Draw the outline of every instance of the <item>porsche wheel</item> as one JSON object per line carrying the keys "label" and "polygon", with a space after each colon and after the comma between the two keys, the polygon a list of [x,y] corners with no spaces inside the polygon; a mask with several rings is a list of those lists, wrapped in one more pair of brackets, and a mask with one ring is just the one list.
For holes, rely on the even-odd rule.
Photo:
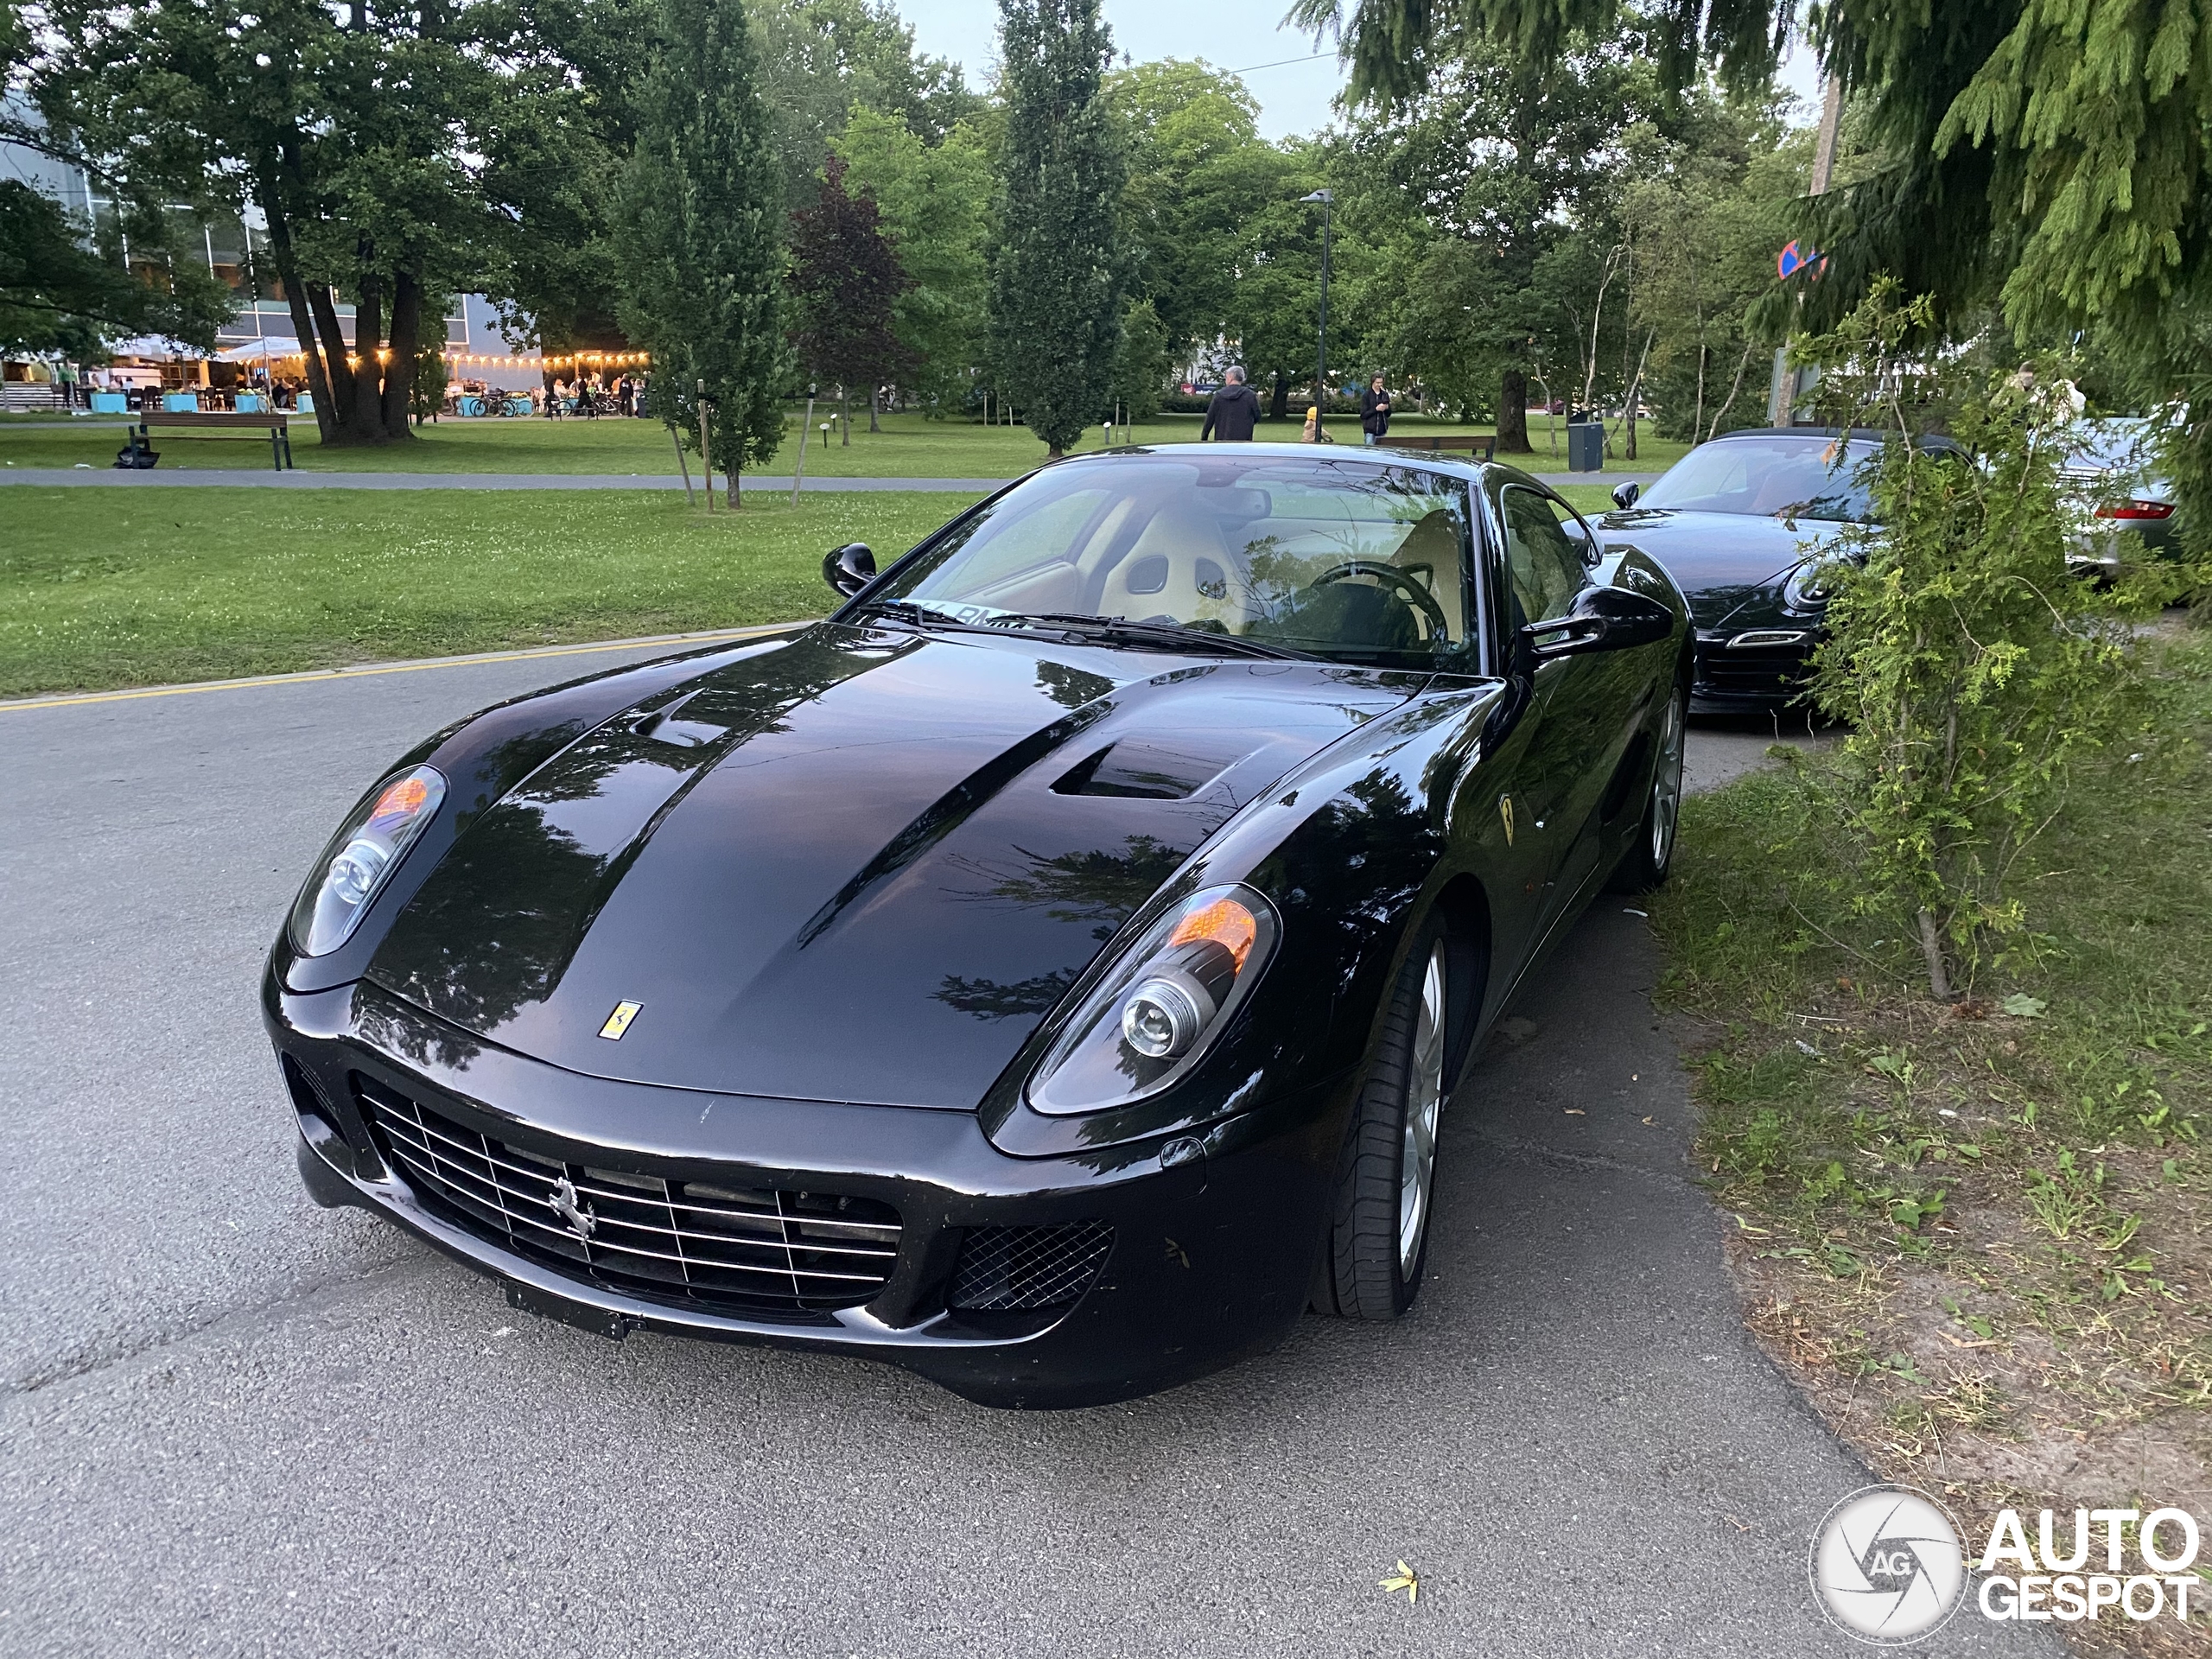
{"label": "porsche wheel", "polygon": [[1682,791],[1687,704],[1687,690],[1677,684],[1662,716],[1647,810],[1609,885],[1614,892],[1643,893],[1657,887],[1666,880],[1671,865]]}
{"label": "porsche wheel", "polygon": [[1369,1064],[1339,1164],[1336,1199],[1315,1303],[1319,1311],[1354,1319],[1389,1321],[1410,1307],[1424,1272],[1433,1209],[1437,1135],[1445,1095],[1449,957],[1440,923],[1427,925],[1398,976],[1376,1053]]}

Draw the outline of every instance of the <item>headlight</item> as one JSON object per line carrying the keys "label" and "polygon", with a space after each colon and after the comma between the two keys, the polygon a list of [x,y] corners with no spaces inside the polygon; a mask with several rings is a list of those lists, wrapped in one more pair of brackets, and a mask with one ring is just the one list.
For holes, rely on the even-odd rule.
{"label": "headlight", "polygon": [[1784,583],[1783,603],[1789,609],[1801,613],[1816,613],[1825,608],[1841,585],[1844,567],[1834,559],[1809,561],[1793,570]]}
{"label": "headlight", "polygon": [[437,810],[447,787],[438,771],[423,765],[391,781],[359,808],[330,844],[337,849],[318,878],[312,878],[296,902],[289,925],[293,942],[304,957],[328,955],[349,938],[371,899]]}
{"label": "headlight", "polygon": [[1123,1106],[1164,1090],[1191,1069],[1249,995],[1275,945],[1280,926],[1271,905],[1253,890],[1240,885],[1205,889],[1162,914],[1093,988],[1028,1084],[1028,1103],[1041,1114],[1071,1115]]}

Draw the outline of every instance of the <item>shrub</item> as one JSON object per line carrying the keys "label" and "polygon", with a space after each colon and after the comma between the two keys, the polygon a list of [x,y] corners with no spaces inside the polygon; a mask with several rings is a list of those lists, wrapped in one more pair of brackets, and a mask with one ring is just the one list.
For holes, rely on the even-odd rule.
{"label": "shrub", "polygon": [[[1870,883],[1862,902],[1891,906],[1915,931],[1932,993],[1948,999],[1969,985],[1981,959],[2024,922],[2010,880],[2019,861],[2063,806],[2075,757],[2144,727],[2145,709],[2131,624],[2155,604],[2148,577],[2105,588],[2071,575],[2066,560],[2078,512],[2061,475],[2065,427],[2075,418],[2069,387],[2052,362],[1998,372],[1908,348],[1929,334],[1929,303],[1901,304],[1893,286],[1879,287],[1836,334],[1807,345],[1825,365],[1824,403],[1845,424],[1878,427],[1886,440],[1868,475],[1879,524],[1853,528],[1831,577],[1830,637],[1816,659],[1814,696],[1823,711],[1852,725],[1831,788]],[[1943,424],[1965,453],[1917,442],[1929,423]]]}

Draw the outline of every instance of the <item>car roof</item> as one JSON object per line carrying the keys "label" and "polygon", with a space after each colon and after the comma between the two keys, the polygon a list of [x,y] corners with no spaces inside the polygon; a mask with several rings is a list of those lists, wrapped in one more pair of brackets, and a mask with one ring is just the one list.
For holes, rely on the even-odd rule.
{"label": "car roof", "polygon": [[[1725,432],[1706,441],[1707,444],[1748,439],[1780,437],[1824,438],[1845,437],[1851,441],[1882,443],[1891,435],[1883,429],[1852,427],[1795,425],[1784,427],[1747,428]],[[1963,451],[1955,440],[1939,434],[1921,434],[1915,438],[1916,444],[1925,448]]]}
{"label": "car roof", "polygon": [[1123,456],[1185,458],[1185,453],[1196,448],[1211,455],[1229,453],[1243,455],[1257,454],[1274,460],[1363,462],[1377,465],[1410,465],[1471,480],[1478,480],[1487,471],[1516,472],[1516,468],[1498,463],[1453,458],[1448,453],[1337,444],[1314,445],[1294,442],[1245,442],[1217,444],[1138,444],[1068,454],[1049,467]]}

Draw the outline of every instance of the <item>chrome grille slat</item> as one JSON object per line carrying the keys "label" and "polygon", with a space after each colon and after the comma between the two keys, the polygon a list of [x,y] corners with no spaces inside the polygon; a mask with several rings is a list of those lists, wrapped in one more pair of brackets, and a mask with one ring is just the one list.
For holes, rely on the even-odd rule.
{"label": "chrome grille slat", "polygon": [[[896,1263],[901,1230],[894,1211],[880,1201],[749,1185],[741,1179],[697,1184],[556,1160],[469,1128],[416,1100],[356,1074],[354,1093],[390,1166],[428,1207],[468,1230],[558,1271],[630,1294],[768,1316],[813,1316],[869,1301],[887,1281]],[[556,1193],[589,1217],[581,1231],[554,1205]]]}
{"label": "chrome grille slat", "polygon": [[[775,1209],[747,1210],[732,1205],[703,1205],[671,1196],[657,1197],[639,1188],[600,1186],[575,1177],[573,1166],[569,1173],[578,1195],[604,1198],[609,1202],[656,1206],[675,1211],[684,1211],[728,1218],[755,1220],[781,1233],[791,1218],[807,1229],[821,1227],[882,1235],[885,1248],[894,1253],[899,1230],[896,1224],[805,1216],[788,1218]],[[408,1118],[385,1119],[382,1128],[413,1129],[489,1165],[543,1185],[550,1191],[558,1176],[510,1162],[488,1152],[491,1142],[476,1135],[488,1149],[480,1151]],[[669,1228],[681,1236],[709,1242],[729,1242],[733,1235],[701,1232],[674,1226]],[[869,1253],[859,1248],[809,1241],[804,1248],[855,1254]],[[435,1147],[426,1144],[420,1148],[435,1159],[441,1157]],[[671,1191],[664,1179],[654,1178],[665,1195]],[[601,1216],[602,1223],[614,1219]]]}

